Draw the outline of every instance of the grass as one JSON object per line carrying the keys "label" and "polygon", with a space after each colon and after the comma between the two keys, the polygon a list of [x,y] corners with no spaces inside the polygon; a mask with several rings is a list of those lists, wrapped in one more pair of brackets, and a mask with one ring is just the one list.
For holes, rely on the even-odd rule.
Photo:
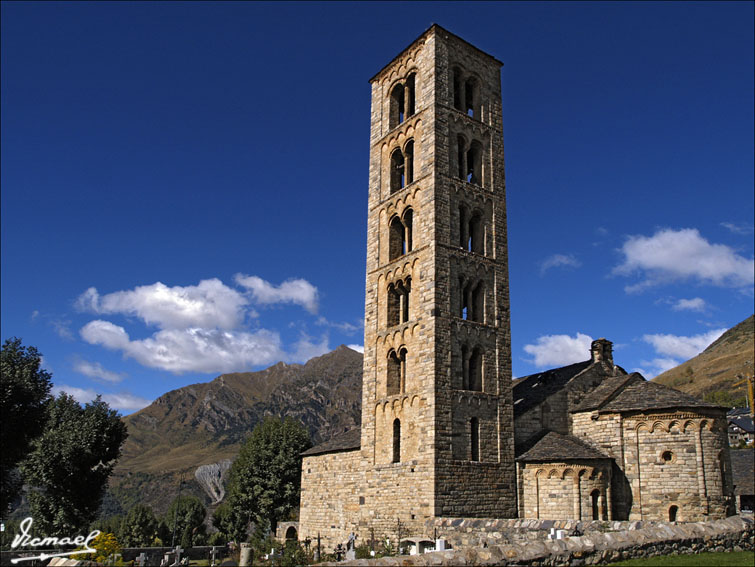
{"label": "grass", "polygon": [[741,552],[732,552],[671,555],[639,559],[632,559],[616,563],[609,564],[609,567],[613,566],[618,567],[679,567],[706,567],[714,565],[717,567],[752,567],[755,563],[755,552],[751,551],[745,551]]}

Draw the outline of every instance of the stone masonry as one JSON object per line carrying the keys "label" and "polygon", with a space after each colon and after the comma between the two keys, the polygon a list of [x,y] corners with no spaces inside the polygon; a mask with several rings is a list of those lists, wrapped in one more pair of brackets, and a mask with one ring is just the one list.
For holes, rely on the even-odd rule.
{"label": "stone masonry", "polygon": [[[339,538],[353,529],[363,534],[369,528],[379,535],[394,533],[399,520],[408,532],[421,533],[427,519],[447,515],[514,517],[516,508],[510,349],[508,275],[500,78],[500,62],[435,24],[371,79],[372,91],[362,424],[360,450],[331,454],[309,453],[303,464],[300,536]],[[333,466],[342,467],[334,477]]]}
{"label": "stone masonry", "polygon": [[399,534],[430,537],[427,526],[441,518],[528,518],[555,520],[592,520],[693,521],[722,518],[733,513],[733,488],[724,409],[630,374],[614,364],[610,340],[593,341],[589,360],[512,381],[509,293],[500,62],[439,26],[433,25],[372,78],[364,355],[361,429],[347,432],[303,453],[299,539],[320,537],[326,549],[345,542],[352,531],[364,542],[369,538],[395,541]]}

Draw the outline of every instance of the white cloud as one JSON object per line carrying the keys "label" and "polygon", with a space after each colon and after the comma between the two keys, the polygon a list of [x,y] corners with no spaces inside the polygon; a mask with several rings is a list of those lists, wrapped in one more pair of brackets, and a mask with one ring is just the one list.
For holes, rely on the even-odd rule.
{"label": "white cloud", "polygon": [[94,379],[113,383],[117,383],[123,380],[126,375],[122,373],[113,372],[106,369],[98,362],[91,362],[84,360],[77,360],[74,364],[73,369],[77,372]]}
{"label": "white cloud", "polygon": [[[102,400],[106,402],[111,408],[130,412],[141,409],[152,403],[152,401],[132,394],[128,392],[119,392],[121,393],[102,394]],[[84,389],[72,386],[62,384],[53,386],[52,393],[56,396],[63,392],[67,393],[73,397],[80,403],[84,404],[95,399],[98,393],[92,389]]]}
{"label": "white cloud", "polygon": [[696,356],[724,333],[727,329],[716,329],[698,335],[690,336],[681,336],[669,334],[645,334],[642,339],[653,346],[657,354],[667,357],[671,357],[685,361]]}
{"label": "white cloud", "polygon": [[249,276],[242,274],[235,274],[234,280],[249,291],[256,302],[260,304],[293,303],[301,306],[311,313],[316,313],[318,308],[318,292],[317,288],[304,279],[289,279],[276,286],[256,276]]}
{"label": "white cloud", "polygon": [[241,324],[248,301],[242,293],[226,286],[217,278],[200,281],[197,286],[179,286],[169,287],[160,282],[149,285],[136,287],[132,290],[120,291],[100,296],[96,288],[92,287],[85,291],[77,300],[76,305],[81,310],[101,314],[120,314],[137,316],[147,324],[156,326],[162,329],[181,329],[189,327],[232,329],[236,328]]}
{"label": "white cloud", "polygon": [[676,303],[672,305],[672,310],[677,311],[689,311],[704,312],[707,307],[706,302],[701,298],[697,297],[690,299],[679,299]]}
{"label": "white cloud", "polygon": [[726,222],[722,222],[721,225],[722,226],[731,232],[735,234],[745,235],[753,233],[755,230],[755,226],[742,223],[739,224],[735,223]]}
{"label": "white cloud", "polygon": [[755,279],[755,261],[741,256],[728,246],[710,243],[702,237],[697,229],[682,229],[677,231],[670,229],[663,229],[650,236],[630,236],[621,249],[624,256],[623,263],[613,269],[613,274],[628,275],[637,272],[643,274],[645,279],[639,283],[625,287],[626,292],[635,292],[656,285],[684,280],[694,280],[701,283],[725,287],[739,287],[752,286]]}
{"label": "white cloud", "polygon": [[351,344],[347,345],[347,347],[355,351],[362,353],[364,353],[364,346],[359,344]]}
{"label": "white cloud", "polygon": [[556,267],[569,267],[576,268],[582,265],[580,261],[573,255],[553,254],[540,263],[540,272],[543,276],[548,269]]}
{"label": "white cloud", "polygon": [[305,362],[314,357],[323,355],[331,350],[328,345],[328,336],[326,335],[318,342],[313,342],[310,337],[304,336],[295,344],[293,353],[285,356],[285,360],[292,362]]}
{"label": "white cloud", "polygon": [[176,373],[195,372],[217,373],[248,370],[254,366],[274,363],[289,358],[281,347],[281,340],[277,333],[266,330],[251,332],[195,328],[162,330],[145,339],[131,340],[125,329],[106,321],[96,320],[85,325],[80,332],[83,339],[90,344],[98,344],[110,349],[119,351],[143,365]]}
{"label": "white cloud", "polygon": [[348,335],[353,334],[363,329],[363,320],[360,321],[358,325],[353,324],[348,322],[336,322],[328,321],[325,317],[319,316],[316,322],[317,325],[329,327],[337,329],[344,333]]}
{"label": "white cloud", "polygon": [[640,373],[647,379],[651,379],[662,373],[675,367],[683,362],[672,358],[656,358],[650,361],[642,360],[641,362],[646,368],[636,368],[632,370]]}
{"label": "white cloud", "polygon": [[528,344],[524,346],[525,352],[534,356],[534,363],[536,367],[558,367],[590,359],[590,347],[593,339],[589,336],[578,332],[574,338],[568,335],[549,335],[538,337],[535,344]]}

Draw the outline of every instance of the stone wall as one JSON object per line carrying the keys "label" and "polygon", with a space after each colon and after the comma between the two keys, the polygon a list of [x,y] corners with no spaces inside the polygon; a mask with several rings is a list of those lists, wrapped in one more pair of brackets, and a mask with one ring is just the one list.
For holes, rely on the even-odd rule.
{"label": "stone wall", "polygon": [[610,495],[611,462],[607,459],[603,462],[594,460],[565,463],[519,463],[519,486],[524,487],[519,503],[520,518],[546,519],[609,520]]}
{"label": "stone wall", "polygon": [[357,528],[360,503],[359,497],[364,484],[364,472],[361,465],[359,449],[306,457],[303,459],[298,539],[303,540],[308,537],[315,542],[319,533],[324,543],[331,547],[344,541],[343,535]]}
{"label": "stone wall", "polygon": [[[471,547],[427,554],[401,557],[400,564],[406,566],[420,565],[457,566],[497,565],[591,565],[620,561],[626,559],[676,554],[751,550],[755,549],[755,530],[752,518],[735,516],[722,520],[687,524],[657,523],[650,525],[643,521],[640,527],[617,532],[585,531],[583,536],[565,538],[561,540],[548,540],[543,538],[544,533],[540,531],[541,539],[491,545],[484,547]],[[398,565],[396,556],[377,559],[342,562],[337,565],[388,566]],[[335,563],[326,563],[322,565],[336,565]],[[548,524],[540,522],[541,527]]]}
{"label": "stone wall", "polygon": [[671,412],[615,413],[582,412],[573,415],[573,435],[614,459],[616,468],[611,487],[613,506],[612,518],[636,520],[658,520],[699,521],[710,518],[723,518],[733,513],[733,488],[726,431],[726,421],[722,411],[703,413],[681,410]]}

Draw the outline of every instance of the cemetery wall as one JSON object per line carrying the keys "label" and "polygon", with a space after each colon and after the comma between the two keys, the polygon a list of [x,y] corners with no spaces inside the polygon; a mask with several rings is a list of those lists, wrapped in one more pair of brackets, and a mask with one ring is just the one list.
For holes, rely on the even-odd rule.
{"label": "cemetery wall", "polygon": [[[521,523],[520,530],[539,532],[539,539],[499,545],[460,548],[420,555],[402,556],[400,561],[403,566],[435,565],[439,566],[526,565],[548,566],[553,565],[594,565],[620,561],[628,559],[680,554],[693,554],[705,552],[742,551],[755,550],[755,530],[752,517],[736,516],[721,520],[683,524],[658,522],[653,524],[642,522],[644,527],[613,532],[589,531],[578,537],[569,537],[559,540],[545,539],[548,531],[524,528],[525,520],[508,520]],[[373,560],[361,560],[337,563],[340,566],[358,565],[369,566],[397,565],[397,557],[387,557]],[[593,524],[619,524],[636,525],[640,522],[597,522]],[[532,522],[542,527],[550,524],[546,521]],[[490,520],[495,523],[505,523],[507,520]],[[325,563],[321,565],[337,565],[334,563]],[[473,522],[482,520],[464,520]]]}

